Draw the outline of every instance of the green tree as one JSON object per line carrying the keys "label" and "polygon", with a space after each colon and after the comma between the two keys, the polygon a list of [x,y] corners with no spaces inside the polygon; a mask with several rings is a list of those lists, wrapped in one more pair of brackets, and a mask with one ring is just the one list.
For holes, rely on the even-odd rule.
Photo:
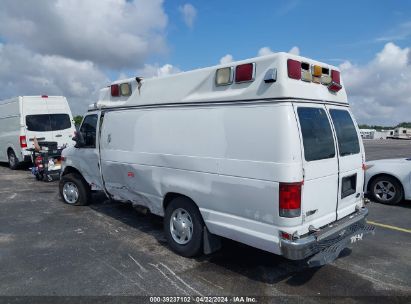
{"label": "green tree", "polygon": [[75,125],[78,127],[79,127],[82,121],[83,117],[84,116],[78,115],[73,117]]}

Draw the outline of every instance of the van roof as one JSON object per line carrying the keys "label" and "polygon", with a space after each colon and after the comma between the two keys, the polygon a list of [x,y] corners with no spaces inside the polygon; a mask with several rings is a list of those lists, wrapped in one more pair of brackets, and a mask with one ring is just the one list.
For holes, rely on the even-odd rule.
{"label": "van roof", "polygon": [[30,99],[47,98],[57,99],[66,98],[63,96],[57,96],[39,95],[34,95],[30,96],[17,96],[3,100],[0,100],[0,104],[3,104],[7,103],[12,102],[17,99],[21,98],[26,99]]}
{"label": "van roof", "polygon": [[[199,103],[285,99],[318,100],[335,103],[347,104],[347,98],[345,88],[339,76],[340,71],[337,67],[307,58],[287,53],[281,52],[265,56],[194,70],[157,78],[142,79],[137,77],[116,81],[101,90],[97,104],[91,105],[90,110],[101,107],[123,107],[145,105],[187,103]],[[216,85],[216,74],[218,69],[229,68],[225,70],[226,77],[232,70],[230,78],[232,82],[225,85]],[[119,85],[128,83],[131,89],[131,96],[112,96],[111,86],[118,87],[113,90],[119,90]],[[253,69],[252,81],[240,82],[241,77],[236,77],[244,67],[246,73],[250,72],[251,65]],[[329,87],[329,82],[335,80],[330,78],[334,72],[338,74],[337,85],[338,89],[333,91]],[[291,75],[295,67],[298,76]],[[265,83],[266,77],[271,78]],[[290,68],[290,62],[295,64]]]}

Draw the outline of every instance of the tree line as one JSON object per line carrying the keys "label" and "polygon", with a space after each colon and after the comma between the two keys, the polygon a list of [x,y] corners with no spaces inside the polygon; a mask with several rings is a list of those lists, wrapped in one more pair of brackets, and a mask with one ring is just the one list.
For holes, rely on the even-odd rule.
{"label": "tree line", "polygon": [[362,129],[374,129],[378,131],[382,130],[393,129],[401,127],[406,128],[411,128],[411,122],[402,122],[395,126],[389,126],[373,125],[363,124],[359,124],[359,128]]}

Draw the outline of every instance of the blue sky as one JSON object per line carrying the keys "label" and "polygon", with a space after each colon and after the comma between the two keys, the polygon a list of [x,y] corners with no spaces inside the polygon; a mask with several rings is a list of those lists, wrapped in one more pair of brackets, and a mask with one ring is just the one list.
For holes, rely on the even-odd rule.
{"label": "blue sky", "polygon": [[341,2],[323,1],[280,0],[276,1],[263,0],[257,1],[191,1],[192,5],[197,9],[197,16],[192,28],[184,26],[179,9],[187,1],[165,1],[165,9],[170,18],[167,33],[170,48],[169,53],[157,61],[170,62],[184,70],[216,64],[219,58],[228,53],[237,59],[253,58],[261,47],[268,46],[274,51],[287,51],[294,46],[299,46],[301,55],[318,59],[334,64],[338,64],[345,60],[360,64],[368,61],[389,41],[394,41],[400,47],[410,46],[411,36],[411,25],[405,29],[401,28],[403,24],[411,21],[411,1],[345,1]]}
{"label": "blue sky", "polygon": [[155,77],[236,60],[240,60],[277,51],[291,52],[339,66],[355,117],[361,123],[392,125],[411,120],[411,0],[345,1],[259,0],[254,1],[145,0],[48,0],[37,1],[15,0],[0,0],[0,99],[21,95],[63,95],[67,97],[74,114],[82,114],[87,109],[87,105],[96,101],[100,89],[116,79],[136,76]]}

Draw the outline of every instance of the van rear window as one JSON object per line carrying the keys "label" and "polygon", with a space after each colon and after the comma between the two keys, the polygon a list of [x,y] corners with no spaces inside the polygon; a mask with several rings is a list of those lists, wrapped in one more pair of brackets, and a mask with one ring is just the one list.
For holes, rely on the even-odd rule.
{"label": "van rear window", "polygon": [[297,111],[300,123],[303,140],[305,160],[310,161],[332,158],[335,156],[335,149],[333,137],[330,124],[326,113],[324,109],[318,108],[300,107]]}
{"label": "van rear window", "polygon": [[36,115],[26,115],[26,122],[27,130],[41,132],[62,130],[71,128],[71,123],[70,118],[68,114],[40,114]]}
{"label": "van rear window", "polygon": [[336,131],[340,156],[344,156],[354,154],[359,154],[360,150],[359,142],[357,132],[349,112],[345,110],[341,110],[331,109],[330,112],[331,117]]}

